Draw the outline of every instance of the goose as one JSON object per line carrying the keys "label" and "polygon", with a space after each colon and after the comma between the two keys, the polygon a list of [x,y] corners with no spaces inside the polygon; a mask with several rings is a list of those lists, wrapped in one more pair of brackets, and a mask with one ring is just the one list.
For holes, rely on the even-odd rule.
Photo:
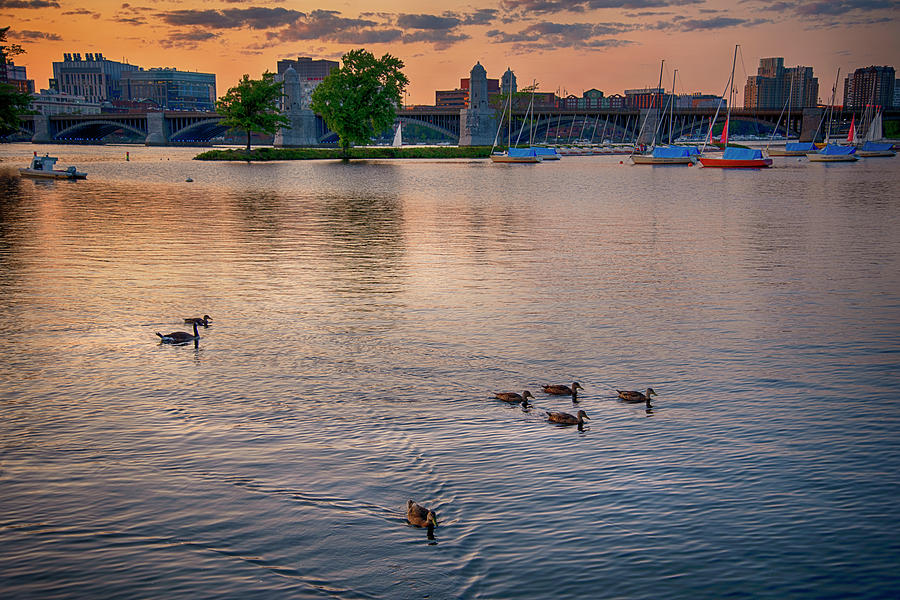
{"label": "goose", "polygon": [[417,527],[424,527],[428,529],[430,535],[434,529],[437,525],[436,516],[435,512],[420,505],[410,499],[407,503],[407,519],[410,524]]}
{"label": "goose", "polygon": [[204,327],[208,327],[209,323],[212,319],[209,315],[205,315],[201,318],[185,318],[183,323],[189,324],[193,324],[195,323],[199,325],[203,325]]}
{"label": "goose", "polygon": [[156,335],[161,338],[161,343],[170,343],[175,344],[188,342],[194,340],[199,340],[198,323],[194,321],[193,326],[193,335],[187,332],[177,331],[164,335],[156,331]]}
{"label": "goose", "polygon": [[635,403],[645,402],[649,404],[651,395],[658,395],[652,388],[647,388],[646,394],[636,391],[628,391],[616,390],[619,398],[624,402]]}
{"label": "goose", "polygon": [[535,398],[530,391],[525,390],[521,395],[514,392],[503,392],[494,394],[496,398],[505,402],[512,403],[527,403],[527,398]]}
{"label": "goose", "polygon": [[578,410],[577,417],[565,412],[546,412],[549,421],[551,422],[570,425],[575,424],[582,426],[585,419],[590,420],[584,410]]}
{"label": "goose", "polygon": [[584,389],[578,382],[574,382],[571,387],[564,385],[546,385],[542,386],[542,391],[547,394],[556,395],[568,395],[576,397],[578,389]]}

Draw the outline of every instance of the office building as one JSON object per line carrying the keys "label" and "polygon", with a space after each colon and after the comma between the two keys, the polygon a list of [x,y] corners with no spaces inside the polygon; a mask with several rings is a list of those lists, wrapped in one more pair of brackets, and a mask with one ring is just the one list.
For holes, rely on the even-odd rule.
{"label": "office building", "polygon": [[[469,78],[461,78],[459,88],[452,90],[439,90],[435,91],[435,105],[439,107],[452,108],[467,108],[469,105],[469,88],[470,82]],[[487,87],[488,99],[501,93],[500,79],[487,79]],[[511,82],[515,85],[514,74]]]}
{"label": "office building", "polygon": [[34,80],[27,79],[26,67],[22,66],[17,66],[12,63],[8,63],[0,68],[0,83],[6,83],[15,87],[19,92],[26,93],[34,93],[35,89]]}
{"label": "office building", "polygon": [[788,96],[790,96],[790,106],[797,108],[816,106],[818,102],[818,80],[814,76],[812,67],[784,67],[784,57],[760,59],[757,75],[748,77],[744,90],[744,109],[781,109],[788,104]]}
{"label": "office building", "polygon": [[83,97],[90,102],[104,102],[123,98],[121,79],[123,73],[140,70],[137,66],[106,59],[101,53],[86,53],[83,58],[80,53],[66,53],[62,62],[53,62],[53,79],[50,85],[60,93]]}
{"label": "office building", "polygon": [[152,68],[145,70],[123,72],[121,78],[124,100],[151,104],[162,110],[185,111],[211,111],[215,110],[216,92],[215,74],[181,71],[171,68]]}
{"label": "office building", "polygon": [[314,59],[310,57],[299,57],[296,59],[282,59],[277,62],[277,74],[282,76],[287,69],[292,67],[297,73],[300,80],[321,80],[331,73],[332,70],[340,67],[340,64],[336,61],[324,59]]}
{"label": "office building", "polygon": [[869,105],[886,107],[894,105],[894,89],[896,81],[895,69],[890,66],[871,66],[857,69],[844,80],[844,107],[852,109],[862,109]]}
{"label": "office building", "polygon": [[625,90],[625,107],[631,109],[661,108],[665,107],[671,98],[671,94],[666,94],[663,88],[645,88],[637,89]]}
{"label": "office building", "polygon": [[91,102],[80,96],[62,93],[55,90],[42,89],[39,94],[34,94],[31,108],[40,114],[50,116],[64,114],[79,114],[84,115],[101,113],[101,102]]}

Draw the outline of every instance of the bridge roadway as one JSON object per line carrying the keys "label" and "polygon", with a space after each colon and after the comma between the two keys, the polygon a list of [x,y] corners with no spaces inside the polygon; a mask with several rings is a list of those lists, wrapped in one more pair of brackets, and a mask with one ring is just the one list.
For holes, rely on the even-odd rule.
{"label": "bridge roadway", "polygon": [[[114,132],[149,145],[191,145],[202,144],[226,132],[228,128],[220,124],[223,117],[214,112],[159,112],[115,113],[84,115],[69,114],[52,116],[38,115],[23,116],[20,135],[29,136],[34,143],[103,143],[103,139]],[[513,111],[512,125],[505,128],[524,143],[531,142],[563,142],[578,139],[633,141],[644,128],[642,140],[649,141],[656,121],[656,111],[640,111],[636,109],[536,109],[527,123],[525,109]],[[399,110],[397,120],[405,124],[416,124],[438,133],[451,142],[458,141],[460,133],[460,110],[455,108],[427,107],[413,107]],[[691,133],[705,135],[716,109],[708,108],[674,110],[671,126],[674,137]],[[789,112],[790,134],[806,141],[812,140],[821,123],[823,108],[808,108]],[[770,130],[783,114],[781,110],[752,110],[734,109],[731,114],[732,121],[757,122],[761,131]],[[336,143],[336,135],[328,130],[321,118],[317,116],[315,137],[323,144]],[[835,111],[836,131],[845,130],[851,118],[850,111]],[[661,113],[659,131],[667,138],[669,130],[669,116]],[[900,109],[885,109],[884,121],[900,120]],[[721,111],[716,122],[723,122],[726,116]]]}

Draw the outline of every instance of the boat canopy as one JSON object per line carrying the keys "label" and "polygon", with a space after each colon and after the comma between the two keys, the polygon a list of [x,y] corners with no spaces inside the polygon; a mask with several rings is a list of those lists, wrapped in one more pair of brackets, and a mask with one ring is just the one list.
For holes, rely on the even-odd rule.
{"label": "boat canopy", "polygon": [[519,158],[524,157],[530,157],[539,156],[536,152],[537,148],[509,148],[508,153],[508,157],[515,157]]}
{"label": "boat canopy", "polygon": [[533,147],[529,149],[534,150],[534,155],[539,156],[558,156],[559,154],[555,148],[541,147]]}
{"label": "boat canopy", "polygon": [[792,143],[785,143],[785,151],[804,152],[816,152],[817,149],[814,143],[809,142],[805,143],[799,142]]}
{"label": "boat canopy", "polygon": [[722,159],[727,160],[748,160],[761,159],[763,158],[762,151],[758,149],[733,147],[729,146],[723,151]]}
{"label": "boat canopy", "polygon": [[849,155],[856,152],[856,148],[852,146],[845,146],[834,144],[828,144],[818,152],[821,154],[832,156]]}
{"label": "boat canopy", "polygon": [[655,158],[676,158],[687,157],[698,154],[696,148],[679,146],[659,146],[653,149],[652,156]]}
{"label": "boat canopy", "polygon": [[892,149],[893,145],[892,143],[879,143],[870,141],[866,141],[862,146],[861,150],[866,151],[880,151],[878,152],[888,151]]}

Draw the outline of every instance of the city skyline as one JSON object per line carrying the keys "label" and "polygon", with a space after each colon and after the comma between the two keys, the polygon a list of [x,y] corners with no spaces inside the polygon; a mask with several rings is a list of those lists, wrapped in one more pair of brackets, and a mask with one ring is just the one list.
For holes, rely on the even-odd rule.
{"label": "city skyline", "polygon": [[164,67],[215,73],[220,94],[237,83],[244,73],[257,78],[264,70],[275,71],[277,60],[305,56],[337,60],[345,51],[362,46],[378,55],[388,52],[402,59],[411,82],[407,102],[433,105],[435,89],[451,89],[480,60],[491,77],[498,77],[510,66],[523,87],[535,79],[543,90],[578,94],[593,87],[612,95],[628,88],[656,87],[661,59],[667,61],[663,87],[671,88],[672,69],[678,69],[677,92],[722,92],[729,76],[734,43],[742,46],[735,72],[735,87],[742,91],[747,76],[755,74],[760,58],[782,56],[791,64],[812,66],[820,82],[820,99],[828,101],[838,66],[842,79],[859,66],[900,64],[900,43],[896,35],[900,2],[893,0],[786,1],[770,0],[743,0],[735,4],[710,0],[504,0],[474,3],[449,11],[439,2],[384,1],[375,12],[370,4],[349,0],[332,9],[320,3],[265,0],[239,4],[228,0],[186,3],[163,0],[131,2],[48,0],[0,0],[3,17],[0,25],[11,25],[9,39],[27,50],[15,63],[26,66],[38,89],[46,88],[53,66],[67,52],[102,52],[106,57],[145,67]]}

